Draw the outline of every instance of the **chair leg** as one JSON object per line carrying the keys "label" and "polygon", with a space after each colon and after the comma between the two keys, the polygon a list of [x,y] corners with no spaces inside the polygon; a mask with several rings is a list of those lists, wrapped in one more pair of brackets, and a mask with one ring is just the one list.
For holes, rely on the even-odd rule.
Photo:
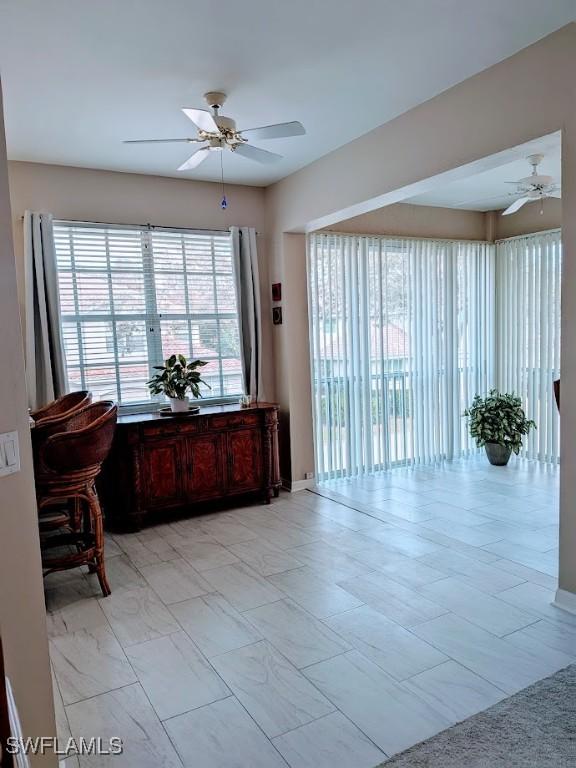
{"label": "chair leg", "polygon": [[[84,527],[94,531],[96,536],[96,530],[95,517],[92,496],[91,492],[88,497],[87,512],[84,523]],[[88,571],[91,575],[97,573],[97,566],[95,561],[93,561],[88,563]],[[98,501],[96,497],[96,502]]]}
{"label": "chair leg", "polygon": [[90,510],[95,540],[95,562],[93,565],[94,571],[96,572],[104,598],[111,594],[111,590],[106,576],[104,554],[104,536],[102,514],[98,497],[94,489],[92,489],[89,496],[90,502]]}
{"label": "chair leg", "polygon": [[79,531],[81,527],[82,521],[82,513],[81,500],[76,497],[73,503],[73,507],[72,518],[73,522],[72,526],[74,531]]}

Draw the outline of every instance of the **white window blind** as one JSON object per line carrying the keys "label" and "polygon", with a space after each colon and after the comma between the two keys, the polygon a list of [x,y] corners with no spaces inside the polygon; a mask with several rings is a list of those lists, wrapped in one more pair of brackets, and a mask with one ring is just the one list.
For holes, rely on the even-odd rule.
{"label": "white window blind", "polygon": [[319,478],[355,475],[400,464],[427,462],[459,456],[475,450],[461,414],[477,392],[484,392],[493,384],[493,315],[494,247],[486,243],[404,239],[315,233],[308,239],[309,300],[316,462]]}
{"label": "white window blind", "polygon": [[535,420],[537,427],[524,442],[523,453],[526,457],[554,463],[559,459],[559,419],[553,391],[553,381],[560,376],[560,289],[561,267],[561,231],[556,231],[514,238],[497,243],[496,249],[497,277],[496,309],[497,337],[497,384],[502,391],[513,391],[521,397],[528,417]]}
{"label": "white window blind", "polygon": [[61,315],[69,390],[90,389],[96,397],[114,399],[125,405],[143,403],[151,399],[146,383],[155,366],[174,353],[208,361],[202,375],[211,388],[203,387],[203,397],[222,399],[242,394],[239,330],[230,234],[221,232],[183,231],[84,224],[59,221],[54,224]]}

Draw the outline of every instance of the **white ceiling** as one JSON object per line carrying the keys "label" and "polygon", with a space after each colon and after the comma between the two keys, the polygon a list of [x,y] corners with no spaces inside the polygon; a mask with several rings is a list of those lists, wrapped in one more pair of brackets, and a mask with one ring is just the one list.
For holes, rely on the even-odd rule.
{"label": "white ceiling", "polygon": [[[258,143],[285,156],[284,160],[271,168],[225,153],[225,173],[229,181],[267,185],[576,19],[576,0],[354,0],[226,0],[222,3],[179,0],[0,0],[0,70],[3,81],[9,156],[13,159],[176,176],[175,168],[186,159],[186,145],[126,146],[123,138],[189,136],[191,124],[180,111],[181,106],[203,106],[202,94],[208,90],[224,89],[230,96],[223,113],[235,117],[240,128],[300,119],[307,129],[307,136]],[[186,173],[189,178],[218,179],[220,162],[216,152],[200,168]]]}
{"label": "white ceiling", "polygon": [[539,173],[552,176],[557,184],[561,185],[561,134],[558,132],[514,148],[506,153],[512,160],[494,168],[436,188],[428,192],[402,201],[413,204],[480,211],[499,210],[506,208],[517,198],[514,185],[507,183],[516,181],[529,175],[533,169],[526,159],[529,155],[539,153],[545,155],[539,167]]}

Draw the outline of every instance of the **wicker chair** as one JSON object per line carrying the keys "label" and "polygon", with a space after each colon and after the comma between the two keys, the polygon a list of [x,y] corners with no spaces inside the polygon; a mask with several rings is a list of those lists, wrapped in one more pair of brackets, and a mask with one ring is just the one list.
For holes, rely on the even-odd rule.
{"label": "wicker chair", "polygon": [[[34,467],[35,476],[39,476],[47,470],[41,466],[41,447],[52,434],[65,431],[67,421],[79,410],[92,402],[92,393],[88,391],[76,391],[63,396],[43,407],[31,413],[34,423],[34,427],[31,431]],[[57,511],[53,508],[40,516],[40,530],[53,530],[66,525],[74,518],[74,503],[70,502],[67,509],[63,508]]]}
{"label": "wicker chair", "polygon": [[80,409],[92,403],[92,393],[87,391],[78,391],[64,395],[41,409],[30,414],[34,421],[34,427],[31,431],[31,435],[35,470],[37,474],[40,470],[40,449],[49,436],[58,432],[64,431],[66,422]]}
{"label": "wicker chair", "polygon": [[49,436],[40,447],[36,486],[40,519],[51,508],[56,508],[58,514],[67,507],[75,510],[66,526],[58,525],[58,531],[50,533],[48,527],[41,531],[41,544],[44,575],[56,571],[88,565],[91,572],[96,572],[104,597],[111,593],[106,577],[104,561],[104,542],[102,513],[95,486],[95,481],[112,444],[117,416],[117,406],[111,401],[102,401],[87,406],[75,412],[65,423],[61,431]]}
{"label": "wicker chair", "polygon": [[46,425],[51,420],[65,418],[76,410],[89,404],[92,402],[92,393],[88,391],[82,390],[69,393],[58,398],[47,405],[30,413],[36,428]]}

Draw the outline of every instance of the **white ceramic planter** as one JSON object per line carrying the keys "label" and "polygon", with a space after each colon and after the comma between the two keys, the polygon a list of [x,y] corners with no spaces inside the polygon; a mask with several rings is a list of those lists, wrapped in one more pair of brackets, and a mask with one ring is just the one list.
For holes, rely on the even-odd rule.
{"label": "white ceramic planter", "polygon": [[178,413],[185,412],[189,410],[189,400],[188,396],[183,398],[169,398],[171,410]]}

